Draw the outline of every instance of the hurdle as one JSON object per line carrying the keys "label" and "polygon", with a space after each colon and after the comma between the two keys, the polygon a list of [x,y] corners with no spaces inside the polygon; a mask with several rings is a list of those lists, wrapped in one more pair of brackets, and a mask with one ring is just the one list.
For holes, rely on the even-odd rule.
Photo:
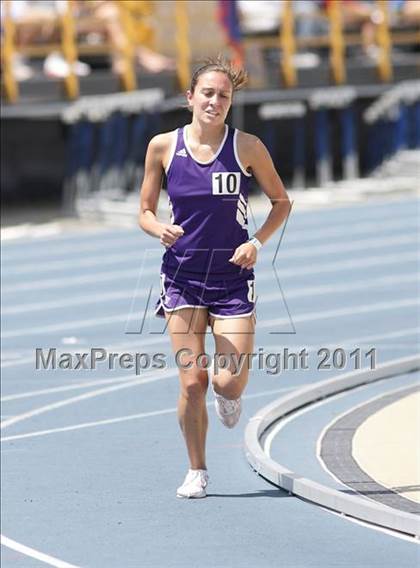
{"label": "hurdle", "polygon": [[100,199],[105,196],[109,199],[119,197],[139,183],[144,164],[147,145],[150,139],[160,128],[160,115],[155,110],[164,97],[162,89],[148,89],[141,91],[108,95],[84,97],[65,108],[61,116],[62,122],[67,126],[66,155],[66,165],[62,204],[64,213],[70,215],[77,213],[81,214],[98,212]]}
{"label": "hurdle", "polygon": [[[332,151],[331,144],[331,122],[333,118],[330,111],[337,110],[339,114],[340,140],[340,155],[342,166],[342,175],[345,180],[351,180],[359,177],[359,168],[356,139],[356,119],[353,104],[357,96],[356,89],[349,87],[331,87],[327,89],[318,89],[309,95],[307,101],[309,108],[314,113],[314,137],[313,141],[316,166],[316,179],[318,186],[322,187],[333,181]],[[305,188],[306,168],[306,136],[308,131],[307,124],[308,111],[305,102],[295,102],[267,103],[258,106],[258,116],[264,124],[264,140],[272,156],[276,155],[279,137],[277,131],[281,122],[287,119],[293,119],[293,150],[292,163],[293,167],[292,188]]]}
{"label": "hurdle", "polygon": [[353,103],[357,96],[356,91],[353,87],[331,87],[327,89],[316,89],[310,96],[308,101],[310,109],[315,113],[315,122],[314,143],[316,166],[316,176],[318,186],[322,187],[333,181],[333,173],[331,143],[331,110],[337,110],[339,114],[340,128],[342,175],[344,180],[350,180],[359,177],[359,168],[356,141],[356,130]]}
{"label": "hurdle", "polygon": [[408,149],[418,149],[420,145],[420,81],[404,81],[385,92],[366,109],[363,115],[363,120],[369,128],[368,134],[369,138],[368,166],[370,171],[375,170],[398,153]]}
{"label": "hurdle", "polygon": [[277,131],[282,120],[289,119],[293,119],[293,158],[292,156],[293,167],[292,188],[305,188],[305,126],[306,106],[301,102],[291,102],[289,103],[265,103],[258,107],[258,116],[264,123],[264,141],[271,155],[275,156],[279,137]]}

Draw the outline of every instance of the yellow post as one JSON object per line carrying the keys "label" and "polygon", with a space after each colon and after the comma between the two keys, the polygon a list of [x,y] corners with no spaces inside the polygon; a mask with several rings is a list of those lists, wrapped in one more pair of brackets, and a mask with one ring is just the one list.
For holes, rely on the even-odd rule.
{"label": "yellow post", "polygon": [[69,99],[76,99],[79,95],[79,83],[78,78],[74,72],[74,65],[77,60],[77,53],[75,37],[75,30],[73,14],[73,0],[67,0],[64,8],[60,13],[61,35],[61,47],[63,55],[69,65],[70,71],[68,75],[64,80],[65,91]]}
{"label": "yellow post", "polygon": [[343,84],[346,80],[345,57],[345,47],[342,29],[341,7],[341,0],[334,0],[329,3],[328,15],[330,28],[329,36],[330,50],[330,63],[332,74],[335,84]]}
{"label": "yellow post", "polygon": [[393,73],[391,61],[391,49],[392,49],[390,32],[389,31],[389,8],[387,0],[377,0],[377,6],[381,13],[380,23],[378,23],[376,35],[378,47],[380,48],[380,52],[378,62],[378,72],[381,80],[384,82],[390,81],[393,77]]}
{"label": "yellow post", "polygon": [[124,31],[125,41],[121,49],[120,57],[123,62],[123,71],[120,77],[122,88],[126,91],[131,91],[137,89],[137,80],[135,70],[135,58],[134,35],[134,28],[131,15],[126,5],[122,3],[118,3],[119,13],[122,27]]}
{"label": "yellow post", "polygon": [[155,49],[155,31],[151,22],[151,19],[155,11],[155,6],[153,0],[121,0],[121,2],[130,13],[133,30],[133,40],[135,45],[145,46],[153,50]]}
{"label": "yellow post", "polygon": [[175,0],[176,41],[177,57],[177,72],[179,84],[182,91],[186,91],[189,87],[191,78],[190,63],[191,55],[189,41],[189,29],[187,0]]}
{"label": "yellow post", "polygon": [[279,36],[281,51],[282,55],[281,60],[281,71],[284,81],[286,87],[291,87],[295,86],[297,82],[297,78],[293,60],[296,50],[296,45],[294,33],[294,20],[293,9],[291,0],[285,0],[283,7],[283,11],[281,21],[282,23]]}
{"label": "yellow post", "polygon": [[15,28],[14,23],[11,17],[11,5],[10,0],[6,0],[4,4],[3,36],[2,57],[2,62],[5,94],[8,101],[12,103],[17,101],[19,94],[18,86],[14,76],[13,70],[14,42]]}

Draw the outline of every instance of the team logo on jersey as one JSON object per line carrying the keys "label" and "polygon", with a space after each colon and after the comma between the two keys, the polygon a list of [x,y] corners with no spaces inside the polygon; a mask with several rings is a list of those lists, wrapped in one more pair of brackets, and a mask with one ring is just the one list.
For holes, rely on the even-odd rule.
{"label": "team logo on jersey", "polygon": [[171,201],[168,195],[168,204],[170,215],[170,220],[172,224],[176,221],[175,220],[173,209],[173,206]]}
{"label": "team logo on jersey", "polygon": [[212,195],[238,195],[240,188],[240,172],[216,172],[212,174]]}
{"label": "team logo on jersey", "polygon": [[247,202],[241,193],[240,195],[239,193],[239,198],[237,202],[237,205],[236,220],[243,229],[245,229],[248,227],[247,212]]}
{"label": "team logo on jersey", "polygon": [[248,291],[247,298],[249,302],[255,303],[256,299],[255,280],[247,280],[248,287]]}
{"label": "team logo on jersey", "polygon": [[183,148],[177,152],[176,153],[177,156],[186,157],[187,157],[187,153],[185,149],[186,148]]}
{"label": "team logo on jersey", "polygon": [[165,278],[166,274],[162,273],[160,275],[160,295],[162,302],[166,303],[167,305],[170,301],[170,297],[167,292],[165,286]]}

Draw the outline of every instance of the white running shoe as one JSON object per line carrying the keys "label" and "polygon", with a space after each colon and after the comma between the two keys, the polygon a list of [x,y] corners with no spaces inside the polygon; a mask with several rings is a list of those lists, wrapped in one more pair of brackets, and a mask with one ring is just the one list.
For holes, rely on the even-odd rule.
{"label": "white running shoe", "polygon": [[182,485],[177,489],[177,497],[182,498],[201,498],[206,497],[206,487],[208,483],[209,479],[208,475],[207,470],[200,469],[196,470],[189,469],[189,470]]}
{"label": "white running shoe", "polygon": [[[51,52],[46,58],[43,65],[44,73],[49,76],[57,78],[66,78],[70,73],[70,65],[60,53],[56,52]],[[78,76],[86,76],[90,74],[91,69],[89,65],[78,60],[73,65],[73,72]]]}
{"label": "white running shoe", "polygon": [[242,406],[241,398],[230,400],[217,393],[213,390],[215,397],[215,407],[216,413],[219,418],[224,425],[228,428],[233,428],[238,422],[241,414]]}

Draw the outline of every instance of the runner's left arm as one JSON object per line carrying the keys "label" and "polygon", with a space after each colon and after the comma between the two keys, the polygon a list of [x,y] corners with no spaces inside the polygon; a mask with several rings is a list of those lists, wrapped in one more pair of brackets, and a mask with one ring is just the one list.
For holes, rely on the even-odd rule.
{"label": "runner's left arm", "polygon": [[[279,175],[276,170],[271,157],[266,147],[258,137],[241,132],[238,138],[238,149],[241,162],[246,168],[251,170],[261,189],[269,199],[271,203],[271,209],[264,223],[253,235],[262,245],[269,239],[282,224],[290,212],[291,206],[289,198]],[[257,249],[252,243],[244,243],[238,247],[230,260],[234,263],[244,268],[250,269],[255,265],[257,257]]]}

